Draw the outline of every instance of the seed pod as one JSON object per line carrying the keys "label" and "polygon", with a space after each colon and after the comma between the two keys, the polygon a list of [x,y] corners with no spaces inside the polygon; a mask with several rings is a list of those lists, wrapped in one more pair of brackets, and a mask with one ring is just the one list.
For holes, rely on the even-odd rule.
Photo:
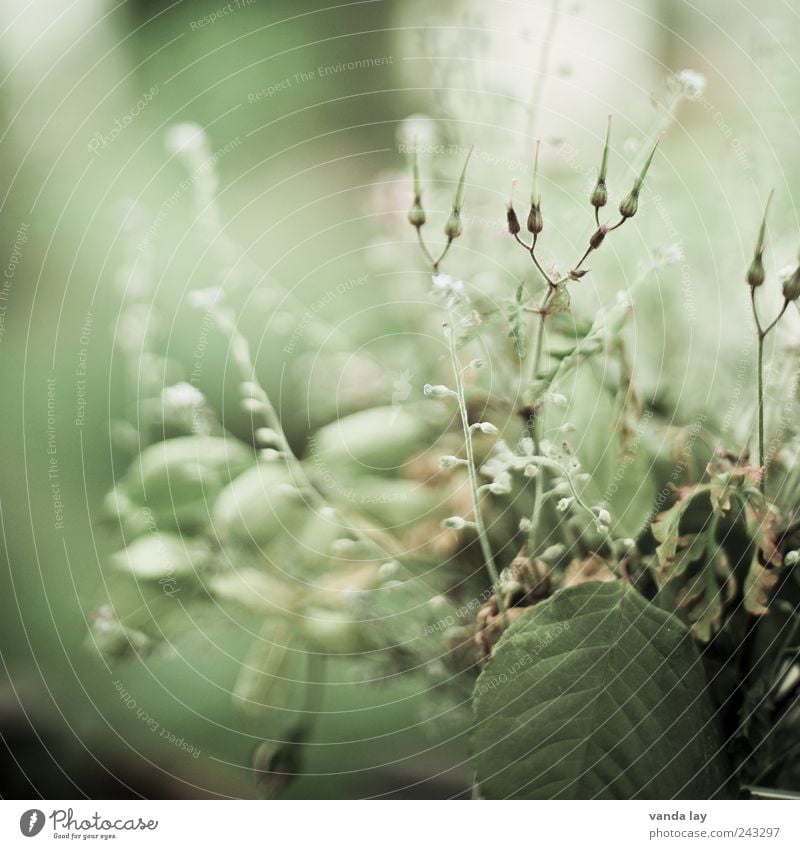
{"label": "seed pod", "polygon": [[414,190],[414,198],[412,206],[408,214],[409,223],[413,226],[418,229],[424,225],[426,221],[426,214],[421,203],[421,183],[419,169],[417,145],[415,139],[414,148],[414,153],[412,166]]}
{"label": "seed pod", "polygon": [[412,206],[408,214],[408,222],[414,227],[418,229],[424,225],[426,221],[426,214],[421,205],[421,200],[419,196],[416,196]]}
{"label": "seed pod", "polygon": [[513,205],[513,195],[516,182],[515,178],[512,182],[511,192],[507,206],[507,220],[508,232],[513,236],[517,236],[521,229],[520,223]]}
{"label": "seed pod", "polygon": [[527,221],[527,230],[534,235],[538,235],[543,229],[543,218],[539,207],[532,206],[529,213]]}
{"label": "seed pod", "polygon": [[607,204],[608,194],[606,186],[606,178],[609,146],[611,119],[611,115],[609,115],[605,143],[596,185],[590,197],[590,204],[598,210]]}
{"label": "seed pod", "polygon": [[452,241],[463,233],[463,227],[460,216],[463,200],[466,171],[474,146],[470,146],[459,180],[453,204],[452,211],[446,223],[444,232],[450,242]]}
{"label": "seed pod", "polygon": [[592,250],[597,250],[601,245],[609,229],[608,224],[603,224],[594,232],[589,241],[589,244]]}
{"label": "seed pod", "polygon": [[608,194],[605,182],[599,178],[590,198],[590,202],[592,206],[598,209],[606,205],[608,198]]}
{"label": "seed pod", "polygon": [[765,271],[761,254],[756,254],[753,259],[748,269],[746,276],[746,281],[749,286],[754,289],[762,285],[765,280]]}
{"label": "seed pod", "polygon": [[527,230],[536,237],[543,229],[543,218],[541,212],[541,199],[538,186],[538,160],[539,154],[540,142],[538,139],[535,147],[533,179],[531,197],[531,207],[528,215],[527,224]]}
{"label": "seed pod", "polygon": [[645,178],[653,159],[657,148],[663,136],[663,133],[656,142],[641,171],[639,176],[635,180],[634,185],[630,193],[624,198],[619,207],[619,211],[623,219],[631,218],[635,215],[638,209],[638,204],[639,194],[643,185]]}
{"label": "seed pod", "polygon": [[459,213],[453,210],[446,223],[444,231],[449,241],[452,241],[462,234],[463,228]]}
{"label": "seed pod", "polygon": [[783,285],[783,294],[786,301],[796,301],[800,296],[800,264],[789,277],[784,280]]}
{"label": "seed pod", "polygon": [[768,197],[765,207],[754,252],[754,256],[746,275],[746,281],[749,286],[754,289],[762,285],[765,279],[765,272],[763,264],[763,256],[765,248],[766,220],[773,194],[772,190]]}
{"label": "seed pod", "polygon": [[509,204],[507,208],[507,224],[509,233],[515,236],[520,232],[521,228],[517,215],[513,207]]}
{"label": "seed pod", "polygon": [[631,218],[635,215],[638,209],[638,190],[632,190],[623,200],[620,204],[619,211],[623,219]]}

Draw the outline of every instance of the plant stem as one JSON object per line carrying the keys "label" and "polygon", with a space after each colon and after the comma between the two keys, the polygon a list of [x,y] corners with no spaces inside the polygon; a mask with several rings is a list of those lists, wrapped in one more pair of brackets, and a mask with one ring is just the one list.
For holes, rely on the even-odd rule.
{"label": "plant stem", "polygon": [[462,372],[456,348],[455,317],[452,306],[448,305],[448,313],[447,332],[452,369],[456,380],[456,391],[465,444],[467,467],[472,499],[474,519],[481,549],[485,564],[490,576],[497,600],[498,609],[504,620],[504,624],[508,627],[508,619],[501,591],[499,574],[495,564],[480,505],[480,499],[472,439],[465,397]]}
{"label": "plant stem", "polygon": [[767,327],[762,327],[758,313],[755,297],[755,286],[750,286],[751,304],[754,320],[756,325],[758,345],[757,352],[757,426],[758,458],[760,473],[759,488],[764,494],[766,485],[766,464],[764,430],[764,402],[763,357],[764,340],[778,323],[787,309],[790,302],[786,298],[781,309],[773,321]]}
{"label": "plant stem", "polygon": [[759,330],[758,339],[757,372],[758,396],[758,451],[760,475],[759,484],[759,488],[763,494],[765,491],[765,480],[766,476],[764,442],[764,413],[763,390],[763,349],[764,337],[763,333]]}

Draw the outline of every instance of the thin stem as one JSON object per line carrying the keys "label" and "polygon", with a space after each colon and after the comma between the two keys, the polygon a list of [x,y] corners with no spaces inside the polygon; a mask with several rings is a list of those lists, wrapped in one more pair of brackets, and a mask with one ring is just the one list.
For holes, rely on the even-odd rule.
{"label": "thin stem", "polygon": [[552,0],[550,14],[545,34],[543,40],[543,46],[532,92],[531,100],[528,112],[527,133],[529,138],[533,138],[536,127],[536,121],[541,103],[552,46],[559,19],[559,0]]}
{"label": "thin stem", "polygon": [[438,272],[439,265],[443,261],[451,246],[453,242],[453,239],[449,239],[445,246],[442,252],[439,256],[433,263],[433,268],[434,272]]}
{"label": "thin stem", "polygon": [[546,309],[554,289],[549,286],[545,292],[538,308],[538,316],[534,318],[535,339],[531,351],[525,361],[525,371],[523,377],[523,391],[527,391],[535,381],[540,366],[543,350],[544,328],[547,315]]}
{"label": "thin stem", "polygon": [[465,444],[467,467],[470,486],[475,524],[484,561],[490,576],[497,600],[498,609],[503,618],[504,624],[508,626],[508,619],[501,591],[499,574],[495,564],[480,505],[480,498],[471,432],[466,404],[462,372],[456,348],[455,319],[452,306],[448,305],[448,313],[447,332],[452,369],[456,380],[456,391]]}
{"label": "thin stem", "polygon": [[583,255],[578,262],[573,268],[574,271],[578,271],[585,261],[593,249],[590,244]]}
{"label": "thin stem", "polygon": [[763,391],[763,352],[764,334],[759,331],[758,340],[757,371],[758,395],[758,451],[760,475],[759,484],[759,488],[763,494],[765,491],[766,476],[765,461],[764,438],[764,414]]}
{"label": "thin stem", "polygon": [[789,305],[789,301],[785,300],[783,305],[780,311],[776,317],[771,324],[764,329],[763,334],[765,336],[776,326],[784,314]]}
{"label": "thin stem", "polygon": [[430,263],[435,273],[438,266],[438,262],[441,261],[441,256],[439,261],[434,259],[427,246],[422,235],[421,227],[415,227],[420,246],[427,259]]}

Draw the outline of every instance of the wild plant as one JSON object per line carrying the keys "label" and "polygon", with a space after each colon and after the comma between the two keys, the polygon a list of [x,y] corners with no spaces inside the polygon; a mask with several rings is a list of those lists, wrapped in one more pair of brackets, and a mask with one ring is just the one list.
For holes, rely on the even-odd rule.
{"label": "wild plant", "polygon": [[[576,260],[558,270],[541,258],[550,220],[539,167],[540,142],[532,152],[531,193],[524,230],[511,196],[504,213],[507,245],[530,261],[529,276],[509,282],[500,301],[484,298],[476,285],[453,271],[465,233],[471,147],[460,167],[442,226],[443,239],[429,236],[437,210],[428,208],[419,154],[412,153],[410,223],[422,257],[445,357],[419,355],[430,378],[403,404],[368,407],[320,427],[300,451],[263,383],[237,315],[237,293],[222,287],[189,294],[202,328],[217,335],[247,426],[234,434],[198,387],[153,398],[175,431],[135,455],[106,503],[124,544],[111,563],[135,579],[152,610],[123,591],[103,602],[94,637],[110,655],[141,658],[172,632],[161,609],[173,601],[158,582],[170,575],[185,591],[186,609],[252,616],[261,626],[233,689],[236,707],[255,735],[286,742],[256,746],[252,763],[262,793],[274,796],[303,771],[303,756],[325,706],[327,674],[344,668],[349,679],[373,681],[402,673],[436,685],[430,699],[470,728],[477,792],[489,797],[696,798],[765,795],[798,779],[788,751],[779,741],[798,732],[796,665],[798,622],[794,575],[800,534],[796,513],[797,474],[783,456],[796,448],[797,433],[788,431],[783,453],[767,451],[765,438],[764,341],[800,293],[800,268],[784,276],[782,306],[773,321],[762,323],[755,293],[764,285],[765,212],[747,278],[757,336],[755,442],[758,464],[750,463],[748,445],[724,446],[703,420],[679,428],[639,392],[626,329],[654,266],[645,266],[627,292],[588,317],[575,315],[572,296],[591,279],[590,260],[645,206],[648,175],[657,168],[660,132],[609,222],[604,219],[613,183],[611,118],[588,200],[588,237]],[[197,201],[217,227],[211,191]],[[199,416],[168,408],[187,403]],[[472,718],[459,708],[470,700]]]}

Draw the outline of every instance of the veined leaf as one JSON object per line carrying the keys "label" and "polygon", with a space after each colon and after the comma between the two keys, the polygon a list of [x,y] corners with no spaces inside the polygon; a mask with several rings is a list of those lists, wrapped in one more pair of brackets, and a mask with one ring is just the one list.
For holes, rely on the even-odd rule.
{"label": "veined leaf", "polygon": [[720,737],[705,689],[705,679],[695,647],[684,626],[673,616],[652,605],[626,583],[588,583],[561,590],[510,626],[476,684],[473,747],[482,791],[488,798],[728,798]]}

